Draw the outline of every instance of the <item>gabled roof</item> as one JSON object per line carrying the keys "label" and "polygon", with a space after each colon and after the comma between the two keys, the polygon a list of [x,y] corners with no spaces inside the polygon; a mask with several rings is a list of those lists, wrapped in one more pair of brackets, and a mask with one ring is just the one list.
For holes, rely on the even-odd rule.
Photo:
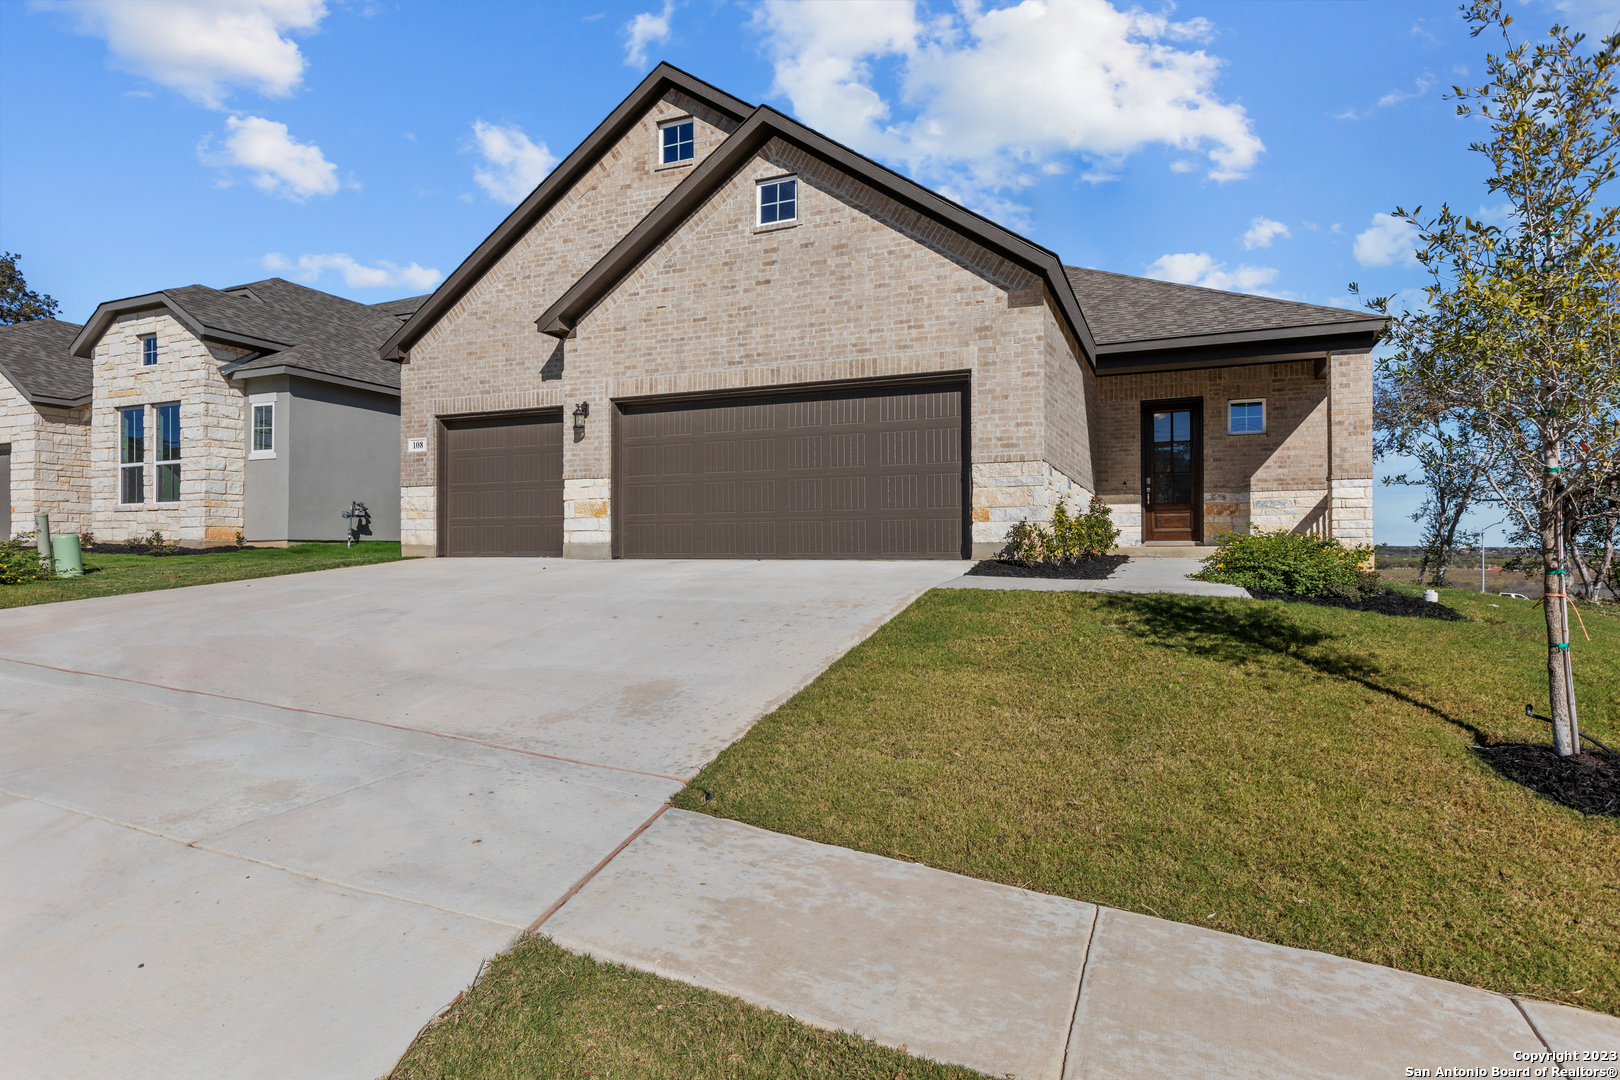
{"label": "gabled roof", "polygon": [[367,305],[277,278],[221,289],[192,285],[101,304],[71,344],[74,356],[88,358],[113,321],[122,314],[163,308],[204,340],[251,350],[255,355],[221,369],[230,378],[291,372],[398,393],[399,365],[381,360],[378,349],[425,300],[424,296]]}
{"label": "gabled roof", "polygon": [[734,130],[752,111],[754,107],[667,63],[660,63],[610,115],[571,153],[545,179],[436,290],[405,325],[383,345],[382,356],[395,360],[410,349],[533,225],[593,167],[656,102],[668,95],[698,116],[728,132]]}
{"label": "gabled roof", "polygon": [[81,327],[77,324],[46,318],[16,324],[0,325],[0,372],[30,403],[68,407],[86,404],[92,397],[92,363],[71,354],[71,346]]}
{"label": "gabled roof", "polygon": [[1096,337],[1101,371],[1124,367],[1139,371],[1144,364],[1160,365],[1196,355],[1208,359],[1224,353],[1255,352],[1257,345],[1271,352],[1370,348],[1386,320],[1368,312],[1360,312],[1237,293],[1071,266],[1064,268]]}
{"label": "gabled roof", "polygon": [[715,149],[603,258],[535,321],[541,332],[567,338],[581,319],[715,191],[772,139],[777,137],[851,174],[900,204],[1043,279],[1089,361],[1095,362],[1096,346],[1070,281],[1056,254],[831,140],[767,106],[759,106],[736,132]]}

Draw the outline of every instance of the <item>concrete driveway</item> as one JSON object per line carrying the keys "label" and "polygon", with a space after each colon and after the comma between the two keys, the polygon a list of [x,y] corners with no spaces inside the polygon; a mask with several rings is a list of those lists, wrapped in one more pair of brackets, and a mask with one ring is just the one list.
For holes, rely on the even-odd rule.
{"label": "concrete driveway", "polygon": [[473,978],[482,959],[502,949],[629,837],[693,771],[924,589],[959,575],[962,563],[618,562],[438,559],[0,611],[0,1034],[6,1075],[37,1077],[375,1077],[387,1071],[421,1025]]}

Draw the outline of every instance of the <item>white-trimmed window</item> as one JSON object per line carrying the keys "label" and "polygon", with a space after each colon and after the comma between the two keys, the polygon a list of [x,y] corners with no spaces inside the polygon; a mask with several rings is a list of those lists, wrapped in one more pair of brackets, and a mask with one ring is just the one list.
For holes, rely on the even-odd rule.
{"label": "white-trimmed window", "polygon": [[784,223],[791,223],[797,221],[797,177],[776,177],[757,184],[758,197],[758,224],[762,226]]}
{"label": "white-trimmed window", "polygon": [[273,459],[276,455],[275,438],[275,395],[252,396],[249,401],[249,459]]}
{"label": "white-trimmed window", "polygon": [[1228,401],[1228,419],[1227,432],[1232,435],[1265,433],[1266,429],[1266,408],[1265,399],[1244,399]]}
{"label": "white-trimmed window", "polygon": [[661,124],[659,128],[660,136],[660,164],[665,165],[674,165],[693,160],[695,155],[695,123],[690,117]]}
{"label": "white-trimmed window", "polygon": [[120,410],[120,436],[119,503],[125,505],[144,503],[144,452],[145,448],[144,427],[145,406],[140,406]]}
{"label": "white-trimmed window", "polygon": [[175,503],[180,501],[181,459],[181,437],[180,406],[177,402],[154,406],[157,430],[155,481],[155,501],[159,503]]}

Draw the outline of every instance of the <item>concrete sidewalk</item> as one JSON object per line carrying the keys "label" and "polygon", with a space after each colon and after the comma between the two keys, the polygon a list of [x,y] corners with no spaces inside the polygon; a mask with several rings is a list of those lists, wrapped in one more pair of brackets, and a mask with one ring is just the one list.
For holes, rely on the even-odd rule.
{"label": "concrete sidewalk", "polygon": [[1080,580],[974,576],[964,575],[942,584],[939,588],[1101,592],[1106,593],[1161,593],[1248,598],[1251,594],[1239,586],[1193,580],[1186,576],[1198,570],[1199,563],[1187,557],[1133,557],[1105,580]]}
{"label": "concrete sidewalk", "polygon": [[1517,1054],[1620,1049],[1620,1020],[1561,1006],[1531,1002],[1385,968],[990,883],[678,810],[668,810],[540,928],[566,948],[725,992],[819,1025],[850,1030],[920,1055],[1022,1080],[1071,1080],[1150,1076],[1201,1080],[1256,1077],[1383,1078],[1407,1076],[1410,1068],[1515,1066]]}

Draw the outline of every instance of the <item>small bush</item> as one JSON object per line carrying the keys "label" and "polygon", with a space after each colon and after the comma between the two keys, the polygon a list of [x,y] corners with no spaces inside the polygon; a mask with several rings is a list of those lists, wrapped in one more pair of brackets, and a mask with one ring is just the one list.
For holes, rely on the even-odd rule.
{"label": "small bush", "polygon": [[0,547],[0,585],[13,585],[50,579],[48,565],[40,558],[36,548],[7,543]]}
{"label": "small bush", "polygon": [[1110,508],[1099,498],[1093,495],[1086,513],[1074,517],[1062,502],[1056,506],[1050,528],[1026,519],[1015,524],[1010,531],[1002,559],[1025,566],[1054,561],[1073,561],[1101,556],[1115,546],[1120,530],[1112,524]]}
{"label": "small bush", "polygon": [[1367,569],[1371,552],[1367,546],[1348,548],[1338,539],[1295,534],[1285,531],[1222,535],[1217,552],[1203,560],[1201,571],[1194,576],[1207,581],[1232,584],[1247,588],[1311,596],[1329,596],[1353,600],[1382,591],[1383,586],[1376,573]]}
{"label": "small bush", "polygon": [[132,554],[163,555],[179,552],[179,541],[168,541],[160,531],[154,530],[149,536],[129,538],[125,543],[125,550]]}

